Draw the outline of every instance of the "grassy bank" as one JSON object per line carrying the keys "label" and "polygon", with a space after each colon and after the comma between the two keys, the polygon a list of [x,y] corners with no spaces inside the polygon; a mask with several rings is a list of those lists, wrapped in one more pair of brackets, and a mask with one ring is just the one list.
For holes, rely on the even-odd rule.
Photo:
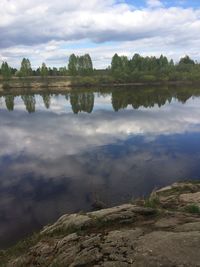
{"label": "grassy bank", "polygon": [[42,92],[48,89],[50,92],[55,91],[67,91],[75,87],[90,87],[94,86],[101,87],[109,87],[109,86],[113,87],[134,86],[146,86],[150,85],[154,86],[165,85],[200,85],[200,80],[167,80],[157,79],[150,80],[145,78],[140,80],[127,81],[115,80],[112,76],[108,75],[104,75],[100,76],[99,75],[95,76],[77,76],[73,77],[69,76],[50,76],[46,78],[38,77],[32,76],[34,77],[28,77],[25,79],[16,77],[12,77],[9,81],[5,81],[0,77],[0,91],[3,92],[9,92],[7,91],[17,92],[21,91],[28,90],[32,92]]}

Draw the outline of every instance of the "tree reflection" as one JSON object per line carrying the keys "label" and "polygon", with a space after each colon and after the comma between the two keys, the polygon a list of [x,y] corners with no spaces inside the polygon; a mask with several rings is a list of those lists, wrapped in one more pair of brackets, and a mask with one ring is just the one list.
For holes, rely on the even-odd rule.
{"label": "tree reflection", "polygon": [[[94,92],[96,93],[97,97],[106,97],[111,95],[111,103],[114,111],[118,111],[122,109],[126,109],[128,106],[132,106],[133,109],[137,109],[141,107],[147,108],[151,108],[156,105],[159,107],[163,106],[167,103],[171,103],[172,99],[176,99],[184,105],[192,96],[200,97],[200,88],[191,88],[177,87],[168,88],[170,87],[162,88],[158,87],[150,88],[146,88],[140,87],[134,88],[128,87],[130,88],[120,88],[104,89],[100,91],[96,92],[90,89],[73,90],[69,93],[62,95],[66,100],[70,102],[73,113],[77,114],[83,112],[92,113],[94,106],[94,100],[95,96]],[[22,95],[21,98],[25,104],[26,110],[30,113],[35,112],[36,99],[34,94],[28,94],[26,95]],[[14,100],[16,95],[9,94],[9,95],[4,96],[5,104],[8,110],[10,111],[14,110]],[[51,104],[51,97],[55,98],[55,95],[52,95],[47,92],[42,94],[41,95],[46,109],[49,109]]]}
{"label": "tree reflection", "polygon": [[65,95],[66,100],[69,100],[70,95],[68,94]]}
{"label": "tree reflection", "polygon": [[73,112],[76,114],[83,111],[89,113],[91,113],[93,111],[94,103],[94,93],[92,92],[85,92],[87,93],[80,92],[82,93],[76,92],[72,92],[70,95],[70,101],[72,108]]}
{"label": "tree reflection", "polygon": [[114,111],[118,111],[118,110],[127,108],[130,104],[134,109],[138,109],[140,107],[150,108],[155,106],[156,105],[159,107],[171,102],[173,98],[176,98],[179,102],[184,103],[193,95],[195,95],[199,96],[200,94],[200,89],[196,90],[180,88],[175,88],[171,89],[167,88],[160,89],[162,88],[149,88],[145,89],[139,88],[137,88],[132,90],[130,89],[124,90],[120,89],[116,89],[112,91],[112,104]]}
{"label": "tree reflection", "polygon": [[43,94],[42,96],[44,104],[47,110],[48,109],[50,108],[51,98],[50,94]]}
{"label": "tree reflection", "polygon": [[15,96],[11,95],[6,95],[5,98],[5,103],[8,111],[13,111],[14,109],[14,100]]}
{"label": "tree reflection", "polygon": [[29,113],[35,112],[35,106],[36,102],[35,97],[34,95],[25,95],[21,96],[21,97],[25,105],[26,109]]}

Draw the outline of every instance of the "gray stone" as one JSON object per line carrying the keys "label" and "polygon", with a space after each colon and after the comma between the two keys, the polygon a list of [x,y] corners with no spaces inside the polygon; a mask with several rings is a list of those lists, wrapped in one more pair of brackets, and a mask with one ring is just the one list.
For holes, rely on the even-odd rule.
{"label": "gray stone", "polygon": [[72,231],[76,229],[81,229],[84,227],[89,226],[89,225],[92,221],[92,219],[86,215],[74,214],[70,214],[72,215],[65,215],[60,218],[56,223],[50,226],[44,228],[43,231],[40,232],[43,234],[49,234],[54,232],[57,230],[61,229],[64,231]]}
{"label": "gray stone", "polygon": [[180,201],[186,203],[198,203],[196,204],[200,203],[200,192],[195,192],[197,193],[193,193],[181,194],[179,197]]}
{"label": "gray stone", "polygon": [[130,264],[124,262],[116,261],[109,261],[105,262],[100,266],[105,267],[130,267]]}
{"label": "gray stone", "polygon": [[177,226],[175,229],[175,231],[180,232],[184,232],[195,231],[199,231],[200,233],[200,221],[196,222],[187,223],[182,225]]}
{"label": "gray stone", "polygon": [[80,253],[75,257],[74,262],[71,266],[70,264],[71,267],[80,266],[86,266],[90,264],[90,265],[94,263],[99,261],[102,257],[103,256],[100,252],[98,248],[94,248],[90,250],[86,249],[82,250],[81,253]]}
{"label": "gray stone", "polygon": [[146,259],[148,259],[149,264],[161,263],[168,264],[168,266],[181,266],[179,265],[195,267],[200,266],[200,232],[184,232],[180,233],[168,232],[156,231],[158,232],[153,232],[142,237],[140,239],[137,246],[136,253],[135,261],[137,264],[137,261],[141,263],[146,264]]}

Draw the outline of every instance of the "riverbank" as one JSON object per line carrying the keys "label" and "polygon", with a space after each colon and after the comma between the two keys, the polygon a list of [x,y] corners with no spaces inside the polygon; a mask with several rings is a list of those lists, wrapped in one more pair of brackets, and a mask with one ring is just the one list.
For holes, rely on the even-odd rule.
{"label": "riverbank", "polygon": [[200,266],[200,182],[187,182],[183,183],[177,183],[153,192],[149,198],[137,200],[131,203],[115,207],[87,213],[67,214],[61,217],[55,224],[47,226],[39,233],[17,244],[16,246],[1,252],[0,257],[1,266],[45,266],[51,267],[60,266],[102,266],[106,267],[147,266],[182,266],[195,267]]}
{"label": "riverbank", "polygon": [[41,93],[48,90],[50,93],[59,92],[67,92],[74,88],[91,87],[96,86],[100,88],[111,87],[125,87],[130,86],[134,87],[151,86],[183,86],[200,85],[200,81],[192,81],[188,80],[178,81],[151,81],[129,82],[123,82],[125,83],[115,81],[109,76],[105,78],[100,76],[96,77],[92,76],[85,77],[75,76],[77,77],[63,76],[50,76],[46,78],[38,77],[29,77],[25,79],[14,77],[9,81],[7,83],[0,78],[0,93],[20,93],[25,91],[25,90],[31,93]]}
{"label": "riverbank", "polygon": [[29,77],[24,80],[16,77],[12,78],[7,84],[1,80],[0,81],[0,92],[3,93],[3,92],[8,93],[20,93],[26,91],[33,93],[40,93],[48,90],[50,92],[65,92],[70,90],[71,88],[71,82],[69,78],[63,76],[61,77],[57,76],[59,77],[49,77],[45,79],[43,79],[40,77]]}

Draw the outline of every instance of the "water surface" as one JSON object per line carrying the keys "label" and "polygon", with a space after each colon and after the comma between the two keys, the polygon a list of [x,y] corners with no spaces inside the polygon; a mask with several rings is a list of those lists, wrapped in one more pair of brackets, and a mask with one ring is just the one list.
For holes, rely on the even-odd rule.
{"label": "water surface", "polygon": [[51,94],[34,95],[27,92],[21,95],[8,94],[0,97],[0,247],[4,248],[14,243],[21,238],[39,229],[44,225],[55,221],[58,217],[67,212],[77,212],[81,210],[91,210],[95,201],[101,201],[110,206],[128,201],[133,198],[147,195],[152,189],[169,184],[176,181],[188,179],[199,179],[200,172],[200,88],[134,88],[130,88],[95,90],[89,89],[80,89],[64,94]]}

